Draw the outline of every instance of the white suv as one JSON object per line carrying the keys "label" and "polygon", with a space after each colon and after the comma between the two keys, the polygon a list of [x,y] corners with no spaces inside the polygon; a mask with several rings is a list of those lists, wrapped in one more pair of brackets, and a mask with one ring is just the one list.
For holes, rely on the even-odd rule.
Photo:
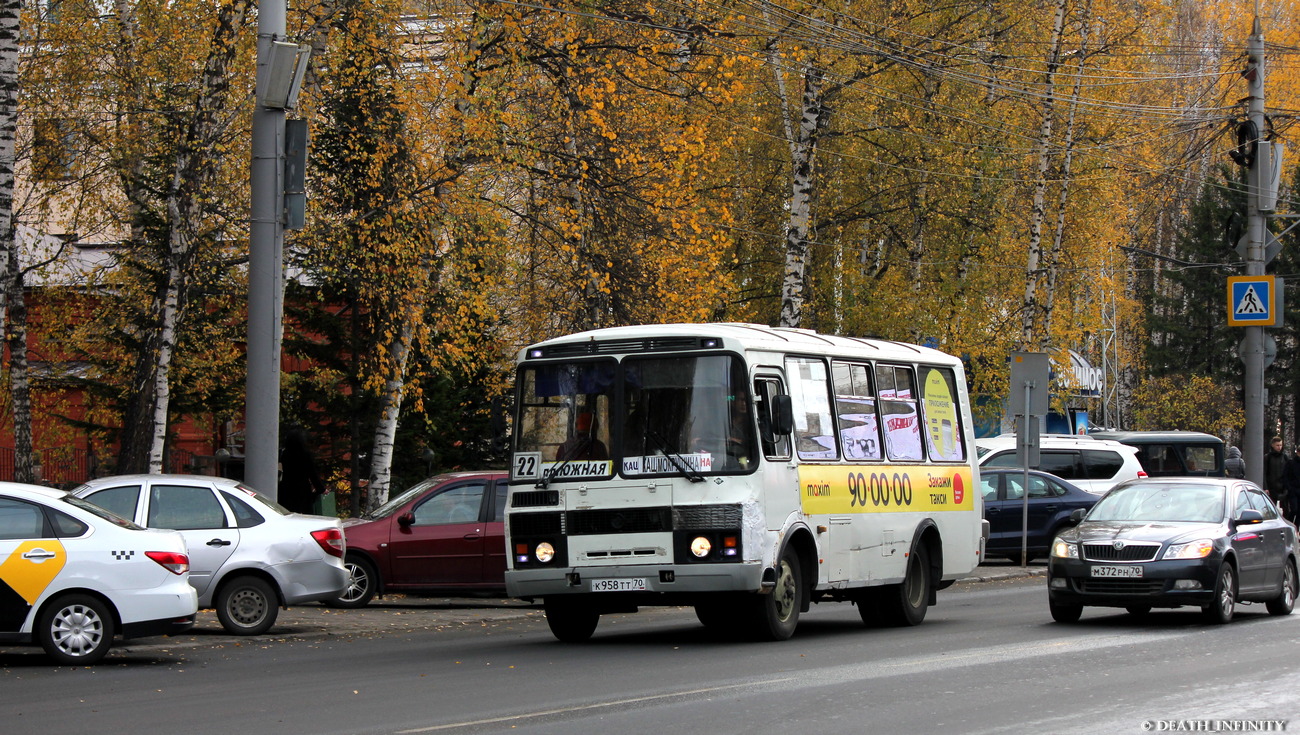
{"label": "white suv", "polygon": [[[1060,435],[1042,435],[1040,439],[1041,463],[1036,469],[1055,475],[1084,490],[1096,494],[1104,494],[1113,486],[1125,480],[1147,476],[1137,457],[1137,449],[1115,441],[1096,439],[1086,436]],[[1016,458],[1016,438],[1012,433],[996,437],[976,439],[980,467],[1013,468],[1020,466]]]}

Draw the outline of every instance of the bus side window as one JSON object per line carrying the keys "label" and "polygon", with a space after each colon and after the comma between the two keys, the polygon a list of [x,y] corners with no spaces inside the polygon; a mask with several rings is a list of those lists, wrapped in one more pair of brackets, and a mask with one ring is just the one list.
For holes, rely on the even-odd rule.
{"label": "bus side window", "polygon": [[966,461],[966,453],[956,390],[956,380],[952,369],[927,366],[920,366],[921,382],[921,402],[924,433],[930,458],[936,461]]}
{"label": "bus side window", "polygon": [[912,371],[907,367],[879,364],[876,369],[881,410],[883,417],[886,451],[891,460],[919,460],[923,458],[916,396]]}
{"label": "bus side window", "polygon": [[774,403],[773,398],[783,394],[780,382],[774,379],[760,378],[754,381],[754,389],[761,442],[764,454],[767,459],[788,459],[790,455],[790,443],[788,434],[778,435],[774,433],[772,412]]}
{"label": "bus side window", "polygon": [[836,415],[842,448],[845,458],[852,460],[866,459],[877,460],[883,458],[876,407],[875,393],[870,384],[868,365],[836,362],[833,367]]}
{"label": "bus side window", "polygon": [[812,358],[787,357],[786,364],[795,417],[794,426],[795,450],[801,460],[837,460],[839,456],[831,399],[831,379],[824,361]]}

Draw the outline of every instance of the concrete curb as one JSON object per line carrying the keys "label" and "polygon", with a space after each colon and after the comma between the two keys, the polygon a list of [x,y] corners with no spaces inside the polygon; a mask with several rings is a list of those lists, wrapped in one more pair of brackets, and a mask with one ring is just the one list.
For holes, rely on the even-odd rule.
{"label": "concrete curb", "polygon": [[1043,567],[1015,567],[1001,568],[979,567],[974,575],[961,579],[958,583],[976,583],[1035,577],[1047,577],[1047,569]]}
{"label": "concrete curb", "polygon": [[[199,610],[196,627],[178,636],[136,639],[116,642],[106,662],[111,663],[114,656],[138,655],[203,647],[239,647],[263,645],[273,642],[342,640],[349,637],[390,633],[431,632],[543,616],[542,604],[506,598],[466,598],[393,595],[376,600],[364,608],[345,611],[312,603],[281,610],[276,625],[267,633],[260,636],[236,636],[226,633],[211,610]],[[958,580],[958,584],[975,584],[1047,576],[1047,567],[994,566],[979,566],[970,576]],[[32,647],[0,648],[0,652],[19,651],[40,655],[39,649]]]}

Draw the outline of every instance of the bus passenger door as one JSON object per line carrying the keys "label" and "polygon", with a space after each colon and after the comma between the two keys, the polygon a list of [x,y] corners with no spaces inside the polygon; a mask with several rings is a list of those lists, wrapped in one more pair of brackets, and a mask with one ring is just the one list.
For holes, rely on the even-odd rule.
{"label": "bus passenger door", "polygon": [[754,398],[763,463],[761,472],[754,475],[762,485],[757,492],[766,510],[767,525],[779,527],[790,514],[801,507],[800,499],[801,493],[797,467],[793,459],[790,432],[780,433],[778,423],[776,413],[777,397],[784,396],[783,402],[789,399],[783,379],[779,373],[759,372],[753,380]]}

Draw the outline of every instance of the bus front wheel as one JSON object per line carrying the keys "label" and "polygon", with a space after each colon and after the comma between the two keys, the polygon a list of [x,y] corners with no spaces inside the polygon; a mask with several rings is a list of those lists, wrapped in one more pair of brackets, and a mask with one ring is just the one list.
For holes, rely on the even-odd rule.
{"label": "bus front wheel", "polygon": [[735,623],[735,611],[734,606],[730,601],[716,600],[696,604],[694,607],[697,618],[702,625],[712,630],[721,632],[729,629]]}
{"label": "bus front wheel", "polygon": [[787,640],[793,635],[803,605],[805,592],[798,555],[793,549],[787,547],[783,552],[776,568],[776,585],[770,593],[755,595],[751,602],[751,629],[756,639],[774,641]]}
{"label": "bus front wheel", "polygon": [[545,616],[550,630],[558,640],[570,643],[584,642],[592,636],[599,622],[600,614],[584,604],[581,599],[575,600],[564,598],[546,597],[544,601]]}

